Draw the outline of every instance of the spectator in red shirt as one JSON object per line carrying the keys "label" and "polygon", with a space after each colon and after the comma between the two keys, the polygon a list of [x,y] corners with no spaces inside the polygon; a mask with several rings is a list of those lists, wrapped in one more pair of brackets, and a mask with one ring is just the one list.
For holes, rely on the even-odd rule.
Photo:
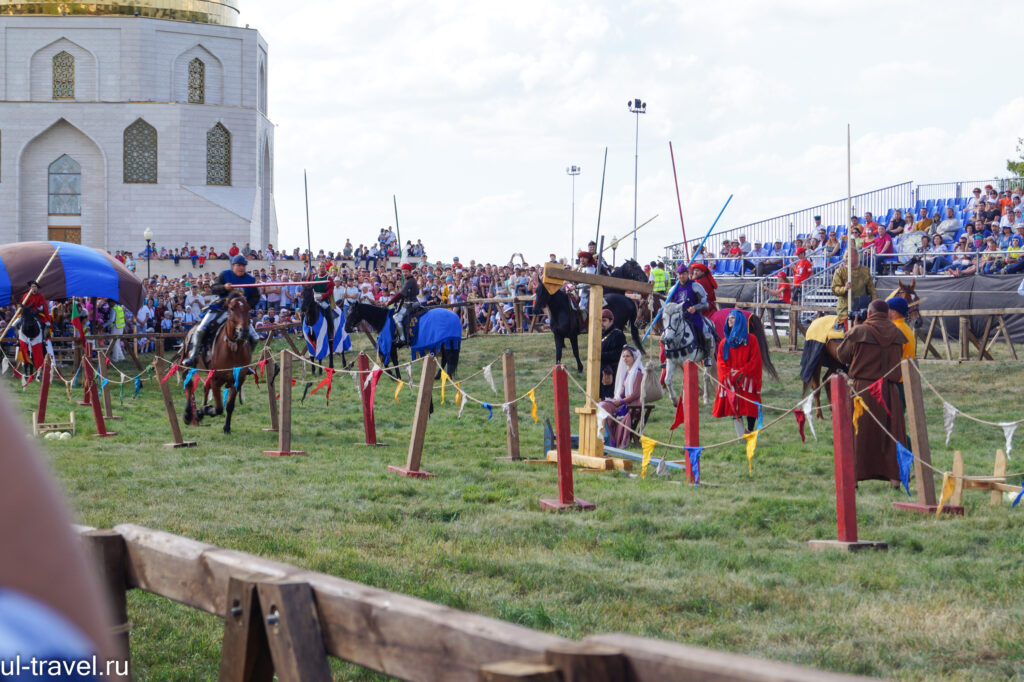
{"label": "spectator in red shirt", "polygon": [[876,234],[881,231],[880,226],[874,218],[872,212],[868,211],[865,214],[865,226],[870,233]]}
{"label": "spectator in red shirt", "polygon": [[239,254],[240,250],[236,243],[232,242],[231,246],[228,252],[229,258]]}
{"label": "spectator in red shirt", "polygon": [[764,289],[770,296],[775,296],[769,302],[790,304],[792,301],[792,286],[784,271],[780,271],[775,274],[778,279],[778,284],[775,290],[765,284]]}
{"label": "spectator in red shirt", "polygon": [[[894,252],[893,243],[891,237],[886,231],[880,231],[872,244],[877,256],[891,256]],[[890,258],[882,258],[880,257],[876,259],[876,274],[882,274],[884,264],[889,262]]]}
{"label": "spectator in red shirt", "polygon": [[795,295],[798,302],[802,299],[802,288],[803,282],[810,278],[813,273],[813,265],[810,260],[806,257],[806,249],[802,247],[796,250],[795,254],[798,259],[793,266],[793,286],[795,289]]}

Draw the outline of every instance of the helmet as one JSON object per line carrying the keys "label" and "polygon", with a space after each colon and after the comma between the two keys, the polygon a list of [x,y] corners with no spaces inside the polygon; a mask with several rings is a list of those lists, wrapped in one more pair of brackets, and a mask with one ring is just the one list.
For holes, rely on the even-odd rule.
{"label": "helmet", "polygon": [[241,254],[237,254],[231,258],[230,264],[233,266],[236,265],[241,265],[246,266],[248,263],[247,259]]}

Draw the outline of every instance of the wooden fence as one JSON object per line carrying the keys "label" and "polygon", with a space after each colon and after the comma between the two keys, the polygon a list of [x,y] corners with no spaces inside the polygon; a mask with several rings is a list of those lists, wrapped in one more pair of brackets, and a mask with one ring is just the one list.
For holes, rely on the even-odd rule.
{"label": "wooden fence", "polygon": [[593,635],[579,642],[448,607],[136,525],[120,525],[109,531],[78,526],[77,530],[91,548],[114,603],[115,631],[126,645],[128,637],[126,590],[139,588],[225,619],[220,681],[270,680],[274,671],[282,682],[331,680],[326,657],[331,656],[397,678],[422,682],[488,680],[651,682],[664,680],[837,682],[867,679],[624,634]]}

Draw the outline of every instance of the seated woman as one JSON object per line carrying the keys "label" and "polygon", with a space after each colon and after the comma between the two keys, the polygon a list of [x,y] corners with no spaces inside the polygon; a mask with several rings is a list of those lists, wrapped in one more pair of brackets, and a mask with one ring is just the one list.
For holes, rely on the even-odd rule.
{"label": "seated woman", "polygon": [[824,246],[827,258],[830,260],[835,257],[839,256],[842,250],[842,243],[837,239],[834,231],[830,231],[828,234],[828,238]]}
{"label": "seated woman", "polygon": [[[718,384],[712,415],[719,418],[729,416],[734,418],[736,433],[740,436],[755,429],[762,383],[762,360],[757,338],[748,332],[747,318],[740,310],[733,310],[726,320],[725,335],[718,348],[717,361]],[[746,416],[746,427],[741,421]]]}
{"label": "seated woman", "polygon": [[626,447],[630,438],[631,417],[627,407],[640,404],[643,381],[643,371],[640,352],[636,349],[628,345],[623,348],[615,377],[613,397],[600,403],[601,407],[617,421],[607,420],[605,426],[611,444],[617,447]]}
{"label": "seated woman", "polygon": [[1024,271],[1024,237],[1015,234],[1011,239],[1011,243],[1007,250],[1006,265],[1003,274],[1016,274]]}
{"label": "seated woman", "polygon": [[952,264],[952,260],[946,255],[948,251],[941,235],[937,234],[931,236],[931,242],[927,250],[925,260],[929,274],[937,274],[949,268]]}
{"label": "seated woman", "polygon": [[900,241],[900,252],[902,262],[900,266],[903,272],[897,270],[897,274],[908,274],[919,276],[924,274],[924,256],[929,244],[929,237],[925,234],[916,234],[912,233],[903,235]]}

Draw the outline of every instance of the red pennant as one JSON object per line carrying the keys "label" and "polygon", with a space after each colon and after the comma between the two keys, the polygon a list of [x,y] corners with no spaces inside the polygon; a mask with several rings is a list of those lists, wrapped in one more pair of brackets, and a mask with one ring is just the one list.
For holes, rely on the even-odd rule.
{"label": "red pennant", "polygon": [[683,396],[679,396],[677,404],[674,422],[670,428],[670,430],[675,430],[679,426],[684,423],[685,419],[684,410]]}
{"label": "red pennant", "polygon": [[104,355],[105,363],[107,367],[109,367],[111,363],[111,359],[108,356]]}
{"label": "red pennant", "polygon": [[260,377],[259,373],[254,370],[250,368],[250,370],[249,370],[252,374],[254,378],[255,379],[253,379],[257,388],[259,387],[259,377]]}
{"label": "red pennant", "polygon": [[267,360],[263,358],[258,364],[259,369],[258,376],[262,377],[265,371],[266,364]]}
{"label": "red pennant", "polygon": [[194,395],[195,392],[198,388],[200,379],[200,375],[197,373],[194,375],[192,391]]}
{"label": "red pennant", "polygon": [[325,377],[310,393],[314,394],[322,388],[326,386],[327,387],[326,396],[326,402],[329,406],[329,400],[332,384],[333,375],[335,370],[327,368]]}
{"label": "red pennant", "polygon": [[370,397],[370,404],[372,410],[375,398],[375,393],[378,382],[383,372],[381,369],[375,369],[371,374]]}
{"label": "red pennant", "polygon": [[883,406],[887,414],[891,417],[892,414],[885,401],[883,391],[883,383],[884,377],[877,380],[870,385],[869,390],[870,395]]}
{"label": "red pennant", "polygon": [[170,369],[159,383],[163,386],[173,374],[174,375],[179,368],[179,365],[176,363],[171,366]]}
{"label": "red pennant", "polygon": [[214,370],[211,369],[208,373],[206,378],[204,381],[204,389],[209,390],[211,386],[214,374]]}
{"label": "red pennant", "polygon": [[805,435],[805,430],[806,416],[802,409],[798,407],[793,410],[798,426],[799,432],[802,442],[806,442]]}

